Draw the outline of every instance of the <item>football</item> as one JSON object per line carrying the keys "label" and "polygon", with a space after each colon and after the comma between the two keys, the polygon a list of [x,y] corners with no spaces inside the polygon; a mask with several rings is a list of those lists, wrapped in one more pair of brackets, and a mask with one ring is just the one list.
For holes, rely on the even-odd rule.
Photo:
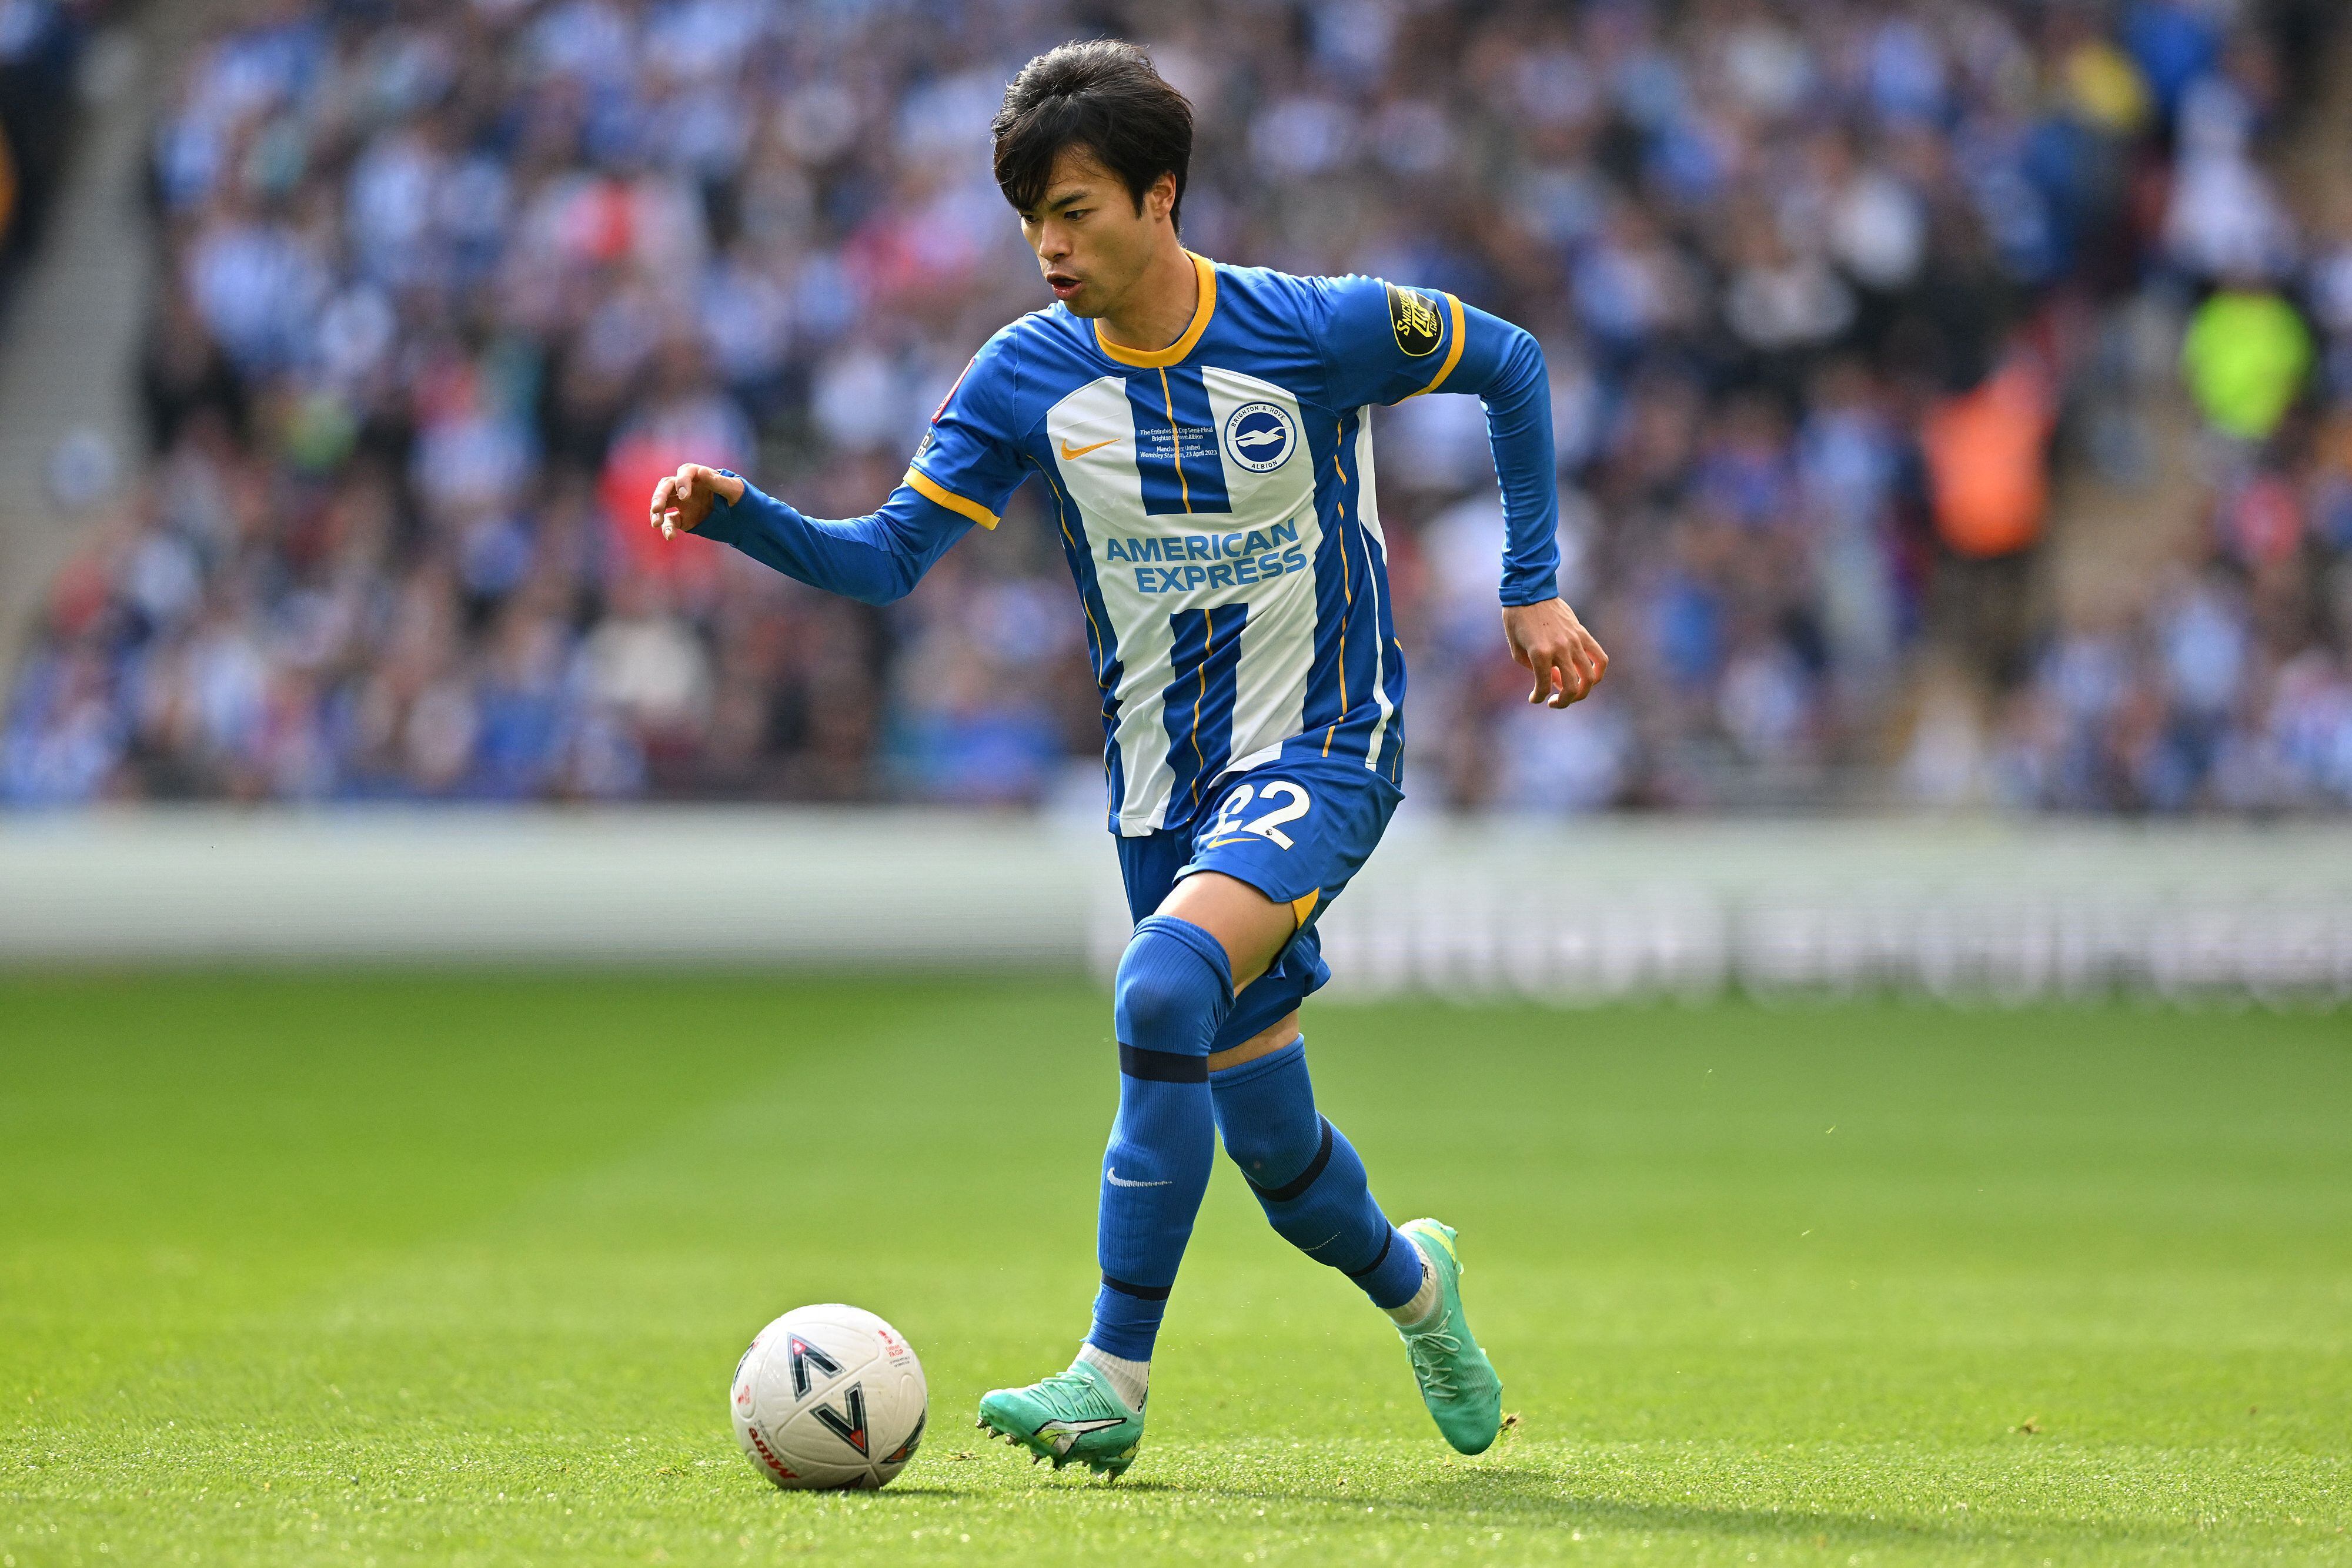
{"label": "football", "polygon": [[928,1388],[920,1364],[908,1343],[878,1315],[850,1305],[823,1304],[801,1307],[774,1319],[755,1337],[739,1363],[730,1390],[730,1411],[737,1437],[755,1469],[779,1488],[790,1490],[874,1489],[890,1481],[915,1455],[925,1424]]}

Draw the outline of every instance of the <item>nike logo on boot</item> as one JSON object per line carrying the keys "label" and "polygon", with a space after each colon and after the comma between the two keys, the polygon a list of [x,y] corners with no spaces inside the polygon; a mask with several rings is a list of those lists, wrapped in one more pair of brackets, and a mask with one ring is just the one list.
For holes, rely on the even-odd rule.
{"label": "nike logo on boot", "polygon": [[1061,1419],[1049,1420],[1039,1427],[1034,1436],[1045,1438],[1049,1432],[1055,1435],[1046,1439],[1056,1454],[1066,1456],[1075,1446],[1078,1437],[1083,1435],[1119,1425],[1121,1417],[1083,1420]]}

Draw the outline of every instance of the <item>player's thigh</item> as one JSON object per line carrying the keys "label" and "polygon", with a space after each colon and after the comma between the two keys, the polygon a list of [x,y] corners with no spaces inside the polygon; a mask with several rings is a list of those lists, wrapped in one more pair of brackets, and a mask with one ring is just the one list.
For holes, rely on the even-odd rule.
{"label": "player's thigh", "polygon": [[1248,883],[1222,872],[1203,870],[1182,878],[1161,904],[1157,913],[1189,921],[1214,936],[1224,947],[1236,993],[1263,973],[1288,943],[1297,928],[1298,915],[1288,903],[1278,903]]}
{"label": "player's thigh", "polygon": [[[1279,978],[1264,976],[1241,988],[1238,1003],[1218,1037],[1212,1068],[1234,1065],[1285,1045],[1297,1034],[1297,1002],[1321,978],[1318,974],[1292,974]],[[1116,840],[1130,915],[1136,922],[1156,912],[1177,913],[1168,903],[1195,850],[1194,833],[1187,828]]]}
{"label": "player's thigh", "polygon": [[1193,851],[1160,911],[1192,920],[1218,936],[1233,960],[1236,989],[1280,960],[1302,930],[1344,889],[1375,846],[1402,794],[1386,779],[1360,768],[1278,762],[1221,780],[1216,795],[1191,829]]}

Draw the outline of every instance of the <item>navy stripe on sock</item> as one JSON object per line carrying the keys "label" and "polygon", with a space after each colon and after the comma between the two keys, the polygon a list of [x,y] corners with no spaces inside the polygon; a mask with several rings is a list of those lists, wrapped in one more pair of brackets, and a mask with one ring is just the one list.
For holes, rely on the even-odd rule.
{"label": "navy stripe on sock", "polygon": [[1292,1201],[1303,1195],[1323,1173],[1332,1155],[1334,1130],[1327,1119],[1320,1120],[1320,1140],[1318,1149],[1303,1172],[1291,1181],[1277,1187],[1269,1187],[1250,1180],[1251,1186],[1264,1201],[1280,1203]]}
{"label": "navy stripe on sock", "polygon": [[1170,1295],[1170,1288],[1143,1286],[1121,1281],[1105,1272],[1100,1278],[1102,1285],[1123,1294],[1147,1301],[1166,1301]]}
{"label": "navy stripe on sock", "polygon": [[1207,1057],[1140,1049],[1122,1044],[1118,1047],[1120,1071],[1128,1076],[1147,1081],[1172,1082],[1205,1082],[1209,1077]]}
{"label": "navy stripe on sock", "polygon": [[1374,1273],[1389,1255],[1396,1234],[1394,1228],[1391,1225],[1384,1232],[1381,1249],[1373,1260],[1361,1269],[1344,1270],[1351,1280],[1360,1280]]}

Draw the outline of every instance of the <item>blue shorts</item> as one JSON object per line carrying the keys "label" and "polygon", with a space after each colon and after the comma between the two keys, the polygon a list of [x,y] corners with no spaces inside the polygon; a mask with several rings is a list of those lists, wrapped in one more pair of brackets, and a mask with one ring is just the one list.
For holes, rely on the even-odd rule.
{"label": "blue shorts", "polygon": [[1315,922],[1352,879],[1379,841],[1402,794],[1390,780],[1356,761],[1281,759],[1223,778],[1191,818],[1145,836],[1116,838],[1131,915],[1138,922],[1157,910],[1183,875],[1209,870],[1234,877],[1298,911],[1298,931],[1265,973],[1244,988],[1211,1049],[1220,1051],[1237,1045],[1284,1018],[1329,978]]}

